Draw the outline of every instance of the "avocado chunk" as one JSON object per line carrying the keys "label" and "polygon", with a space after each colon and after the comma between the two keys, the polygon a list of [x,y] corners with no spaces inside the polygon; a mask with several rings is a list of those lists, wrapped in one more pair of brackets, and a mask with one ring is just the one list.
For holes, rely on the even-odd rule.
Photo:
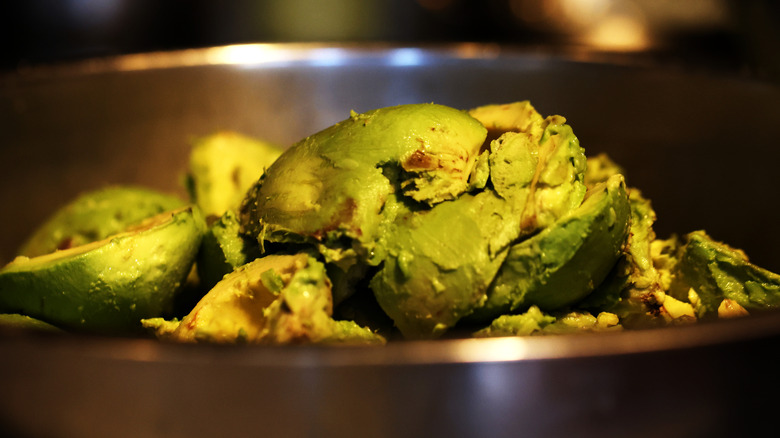
{"label": "avocado chunk", "polygon": [[60,208],[37,229],[20,248],[19,255],[30,257],[34,257],[100,240],[123,231],[128,227],[152,216],[183,206],[185,202],[178,197],[147,188],[132,186],[111,186],[84,193]]}
{"label": "avocado chunk", "polygon": [[[729,300],[747,311],[774,309],[780,307],[780,275],[752,264],[744,252],[712,239],[706,232],[699,230],[687,234],[683,239],[683,244],[679,251],[678,260],[672,271],[672,282],[669,292],[671,296],[683,301],[689,301],[691,288],[698,297],[697,313],[700,318],[714,318],[718,316],[719,310],[724,301]],[[727,302],[725,306],[735,306]]]}
{"label": "avocado chunk", "polygon": [[190,154],[189,169],[187,176],[187,185],[192,201],[199,207],[209,223],[229,210],[237,209],[249,188],[278,157],[284,151],[280,146],[231,131],[221,131],[195,140]]}
{"label": "avocado chunk", "polygon": [[217,220],[210,225],[204,235],[196,263],[198,275],[203,290],[209,290],[227,274],[252,260],[261,256],[256,240],[247,237],[241,233],[237,215],[233,210],[228,210]]}
{"label": "avocado chunk", "polygon": [[155,331],[160,339],[183,342],[242,343],[277,344],[310,343],[339,343],[384,344],[384,338],[350,321],[337,321],[332,318],[332,303],[330,285],[324,265],[306,253],[292,255],[271,255],[257,259],[237,269],[226,276],[198,302],[191,312],[180,321],[167,321],[162,318],[145,319],[142,323],[146,327]]}
{"label": "avocado chunk", "polygon": [[[481,122],[488,130],[488,142],[496,139],[506,132],[523,132],[528,134],[537,139],[542,136],[543,128],[543,118],[528,100],[509,103],[484,105],[469,110],[469,114]],[[566,123],[562,117],[556,122],[560,124]]]}
{"label": "avocado chunk", "polygon": [[140,319],[164,315],[171,310],[175,296],[189,273],[199,247],[204,227],[200,214],[192,207],[183,207],[150,218],[124,232],[87,244],[32,258],[20,256],[0,270],[0,312],[25,314],[63,328],[106,333],[131,333],[141,328]]}
{"label": "avocado chunk", "polygon": [[488,293],[485,305],[474,313],[473,319],[495,318],[502,314],[522,311],[533,305],[547,311],[558,309],[575,304],[584,298],[605,279],[619,258],[628,236],[630,209],[623,175],[614,175],[605,182],[598,184],[591,189],[582,205],[535,235],[512,246]]}
{"label": "avocado chunk", "polygon": [[[453,199],[468,188],[468,180],[486,134],[485,128],[477,121],[459,110],[435,104],[411,104],[373,110],[362,114],[352,113],[349,118],[294,144],[271,165],[242,203],[240,219],[245,231],[256,237],[261,242],[305,242],[319,246],[329,263],[339,261],[345,272],[351,263],[372,258],[383,226],[387,221],[388,211],[383,210],[384,204],[392,194],[430,205]],[[386,174],[392,174],[396,177],[391,181]]]}
{"label": "avocado chunk", "polygon": [[474,337],[482,338],[489,337],[523,336],[540,335],[569,334],[623,330],[617,315],[606,312],[602,312],[597,315],[582,311],[573,311],[561,314],[546,314],[534,305],[522,314],[503,315],[495,319],[489,326],[474,333]]}

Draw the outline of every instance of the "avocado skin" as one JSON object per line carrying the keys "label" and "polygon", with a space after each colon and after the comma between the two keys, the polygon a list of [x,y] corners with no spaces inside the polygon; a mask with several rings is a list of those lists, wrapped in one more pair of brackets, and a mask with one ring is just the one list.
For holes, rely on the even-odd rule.
{"label": "avocado skin", "polygon": [[628,236],[630,217],[630,208],[623,175],[614,175],[605,182],[594,187],[582,205],[530,238],[512,246],[488,293],[488,299],[483,307],[475,311],[472,320],[489,320],[503,314],[521,311],[533,305],[546,312],[572,305],[583,299],[606,278],[620,256]]}
{"label": "avocado skin", "polygon": [[114,334],[139,332],[141,318],[164,315],[171,311],[176,293],[184,282],[194,262],[204,228],[203,220],[196,208],[184,207],[177,210],[160,214],[145,221],[149,227],[118,234],[101,241],[31,259],[20,258],[0,269],[0,312],[25,314],[66,329]]}
{"label": "avocado skin", "polygon": [[700,318],[716,318],[718,313],[718,307],[724,299],[732,299],[748,311],[774,309],[780,307],[780,275],[752,264],[744,252],[712,239],[706,232],[698,230],[684,236],[684,243],[679,252],[678,261],[672,270],[672,282],[669,292],[673,297],[683,301],[688,301],[688,291],[692,287],[699,296],[700,304],[698,310]]}
{"label": "avocado skin", "polygon": [[133,225],[147,218],[185,205],[185,201],[178,197],[147,188],[134,186],[109,186],[100,189],[83,193],[59,209],[49,218],[23,243],[18,252],[21,256],[34,257],[51,253],[59,249],[66,249],[102,239],[125,230],[129,226]]}

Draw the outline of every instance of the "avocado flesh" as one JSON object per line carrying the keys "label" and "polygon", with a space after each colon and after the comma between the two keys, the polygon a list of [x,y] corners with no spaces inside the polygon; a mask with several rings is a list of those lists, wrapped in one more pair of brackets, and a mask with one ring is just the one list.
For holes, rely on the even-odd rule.
{"label": "avocado flesh", "polygon": [[[523,132],[528,134],[537,139],[542,136],[543,128],[543,118],[536,110],[528,100],[502,104],[497,104],[485,105],[468,110],[470,115],[480,121],[488,130],[488,140],[491,141],[499,137],[506,132]],[[557,123],[562,124],[566,122],[562,117]]]}
{"label": "avocado flesh", "polygon": [[235,343],[239,342],[267,344],[316,343],[384,343],[384,338],[350,321],[337,321],[332,318],[332,302],[330,292],[330,282],[326,275],[324,265],[304,252],[293,255],[271,255],[257,259],[237,269],[225,277],[180,321],[167,321],[161,318],[152,318],[142,321],[145,327],[155,330],[159,338],[181,342]]}
{"label": "avocado flesh", "polygon": [[622,175],[614,175],[605,182],[592,187],[582,205],[535,235],[511,247],[503,264],[487,294],[487,301],[470,319],[478,321],[490,320],[506,313],[522,311],[533,305],[545,311],[550,311],[572,305],[586,297],[598,285],[602,282],[619,258],[628,235],[630,216],[628,198]]}
{"label": "avocado flesh", "polygon": [[25,314],[63,328],[106,333],[129,333],[139,330],[141,318],[164,315],[170,311],[177,293],[191,269],[200,243],[204,225],[199,213],[190,206],[153,216],[130,230],[99,241],[33,258],[20,256],[0,270],[0,312]]}
{"label": "avocado flesh", "polygon": [[717,318],[719,305],[725,300],[732,300],[748,311],[774,309],[780,307],[780,275],[766,270],[751,263],[743,251],[714,240],[703,231],[695,231],[684,236],[682,246],[679,251],[678,260],[672,271],[672,282],[669,292],[671,296],[683,301],[689,301],[689,292],[692,288],[699,297],[698,314],[700,318]]}
{"label": "avocado flesh", "polygon": [[538,144],[526,133],[504,133],[490,144],[490,169],[491,187],[479,192],[464,194],[455,200],[437,205],[429,210],[397,212],[395,220],[383,238],[383,246],[388,248],[384,263],[370,283],[378,302],[406,338],[427,338],[439,336],[463,318],[484,305],[486,291],[506,257],[506,249],[513,241],[551,223],[581,201],[582,185],[579,181],[581,169],[570,164],[581,157],[582,151],[568,126],[548,125]]}
{"label": "avocado flesh", "polygon": [[[639,189],[632,187],[628,189],[631,209],[631,220],[629,237],[624,253],[606,279],[585,299],[578,306],[592,311],[605,310],[616,314],[620,317],[622,325],[627,328],[642,328],[689,322],[693,317],[689,305],[667,296],[666,292],[670,287],[671,269],[676,262],[676,236],[666,240],[658,240],[653,227],[656,219],[656,214],[649,199],[645,198]],[[588,157],[588,169],[585,180],[587,184],[595,184],[623,170],[604,153],[593,157]]]}
{"label": "avocado flesh", "polygon": [[162,193],[151,189],[133,186],[111,186],[82,194],[58,210],[25,241],[18,252],[21,256],[34,257],[100,240],[123,231],[128,227],[152,216],[183,206],[185,202],[177,196]]}
{"label": "avocado flesh", "polygon": [[215,285],[227,274],[261,255],[256,241],[249,239],[241,233],[237,215],[233,210],[228,210],[218,219],[209,226],[203,237],[201,247],[198,253],[196,266],[202,289],[208,290]]}
{"label": "avocado flesh", "polygon": [[[319,245],[328,261],[341,261],[344,270],[358,259],[366,260],[370,258],[385,218],[383,206],[390,194],[397,190],[411,200],[432,205],[455,197],[467,189],[469,177],[486,134],[485,127],[461,111],[436,104],[415,104],[377,109],[361,114],[354,113],[347,119],[293,145],[270,167],[250,192],[242,205],[240,219],[245,231],[262,242],[307,242]],[[400,176],[394,185],[385,175],[385,170]]]}
{"label": "avocado flesh", "polygon": [[[526,132],[506,132],[483,148],[487,128],[464,112],[434,104],[388,107],[352,117],[293,146],[274,163],[250,192],[243,205],[240,218],[245,231],[258,237],[258,241],[312,242],[329,263],[339,265],[344,272],[359,264],[379,267],[370,284],[379,303],[406,338],[437,337],[483,303],[485,291],[500,266],[507,246],[522,235],[530,235],[580,204],[586,190],[581,178],[585,168],[585,156],[575,136],[560,117],[541,118]],[[441,156],[432,158],[438,149]]]}
{"label": "avocado flesh", "polygon": [[540,335],[567,334],[622,330],[617,315],[603,312],[595,316],[588,312],[576,311],[553,315],[542,312],[535,304],[522,314],[503,315],[495,319],[489,326],[474,333],[474,337],[482,338],[489,337],[523,336]]}
{"label": "avocado flesh", "polygon": [[187,178],[188,187],[192,201],[199,207],[209,223],[229,210],[236,210],[250,187],[279,156],[283,152],[283,148],[267,142],[230,131],[222,131],[195,140],[190,154],[189,167]]}

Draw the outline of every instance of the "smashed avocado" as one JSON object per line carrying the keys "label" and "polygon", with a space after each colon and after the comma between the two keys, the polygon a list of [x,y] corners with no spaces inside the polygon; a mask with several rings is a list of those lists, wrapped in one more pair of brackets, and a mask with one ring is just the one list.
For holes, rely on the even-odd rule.
{"label": "smashed avocado", "polygon": [[[21,256],[0,271],[0,312],[64,329],[122,333],[143,329],[159,339],[174,342],[252,343],[270,345],[312,343],[381,345],[394,339],[555,335],[623,330],[692,323],[703,319],[740,317],[780,306],[780,276],[751,264],[743,252],[715,240],[702,231],[659,238],[654,229],[656,214],[651,202],[619,165],[603,154],[587,155],[571,124],[562,115],[542,115],[529,101],[518,101],[459,109],[433,103],[401,105],[351,113],[344,119],[285,148],[234,133],[219,132],[195,141],[186,172],[187,201],[139,189],[96,192],[64,208],[30,240]],[[185,282],[198,292],[183,310],[172,305]]]}

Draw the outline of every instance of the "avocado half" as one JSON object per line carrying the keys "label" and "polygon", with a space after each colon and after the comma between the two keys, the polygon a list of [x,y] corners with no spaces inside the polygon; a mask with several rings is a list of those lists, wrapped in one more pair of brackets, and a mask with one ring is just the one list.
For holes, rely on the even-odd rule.
{"label": "avocado half", "polygon": [[123,231],[128,227],[152,216],[184,206],[185,202],[179,197],[147,188],[135,186],[111,186],[84,193],[60,208],[24,242],[18,252],[21,256],[34,257],[100,240]]}
{"label": "avocado half", "polygon": [[20,256],[0,270],[0,312],[24,314],[67,329],[113,333],[133,332],[141,328],[140,319],[168,314],[177,293],[190,271],[200,244],[204,227],[203,220],[197,209],[189,206],[154,216],[126,231],[98,241],[32,258]]}
{"label": "avocado half", "polygon": [[285,344],[304,343],[385,343],[384,338],[350,321],[337,321],[332,318],[333,307],[330,281],[327,276],[324,265],[306,253],[289,255],[271,255],[254,260],[227,275],[199,301],[189,314],[180,321],[153,318],[142,320],[144,326],[153,330],[160,339],[185,342]]}

